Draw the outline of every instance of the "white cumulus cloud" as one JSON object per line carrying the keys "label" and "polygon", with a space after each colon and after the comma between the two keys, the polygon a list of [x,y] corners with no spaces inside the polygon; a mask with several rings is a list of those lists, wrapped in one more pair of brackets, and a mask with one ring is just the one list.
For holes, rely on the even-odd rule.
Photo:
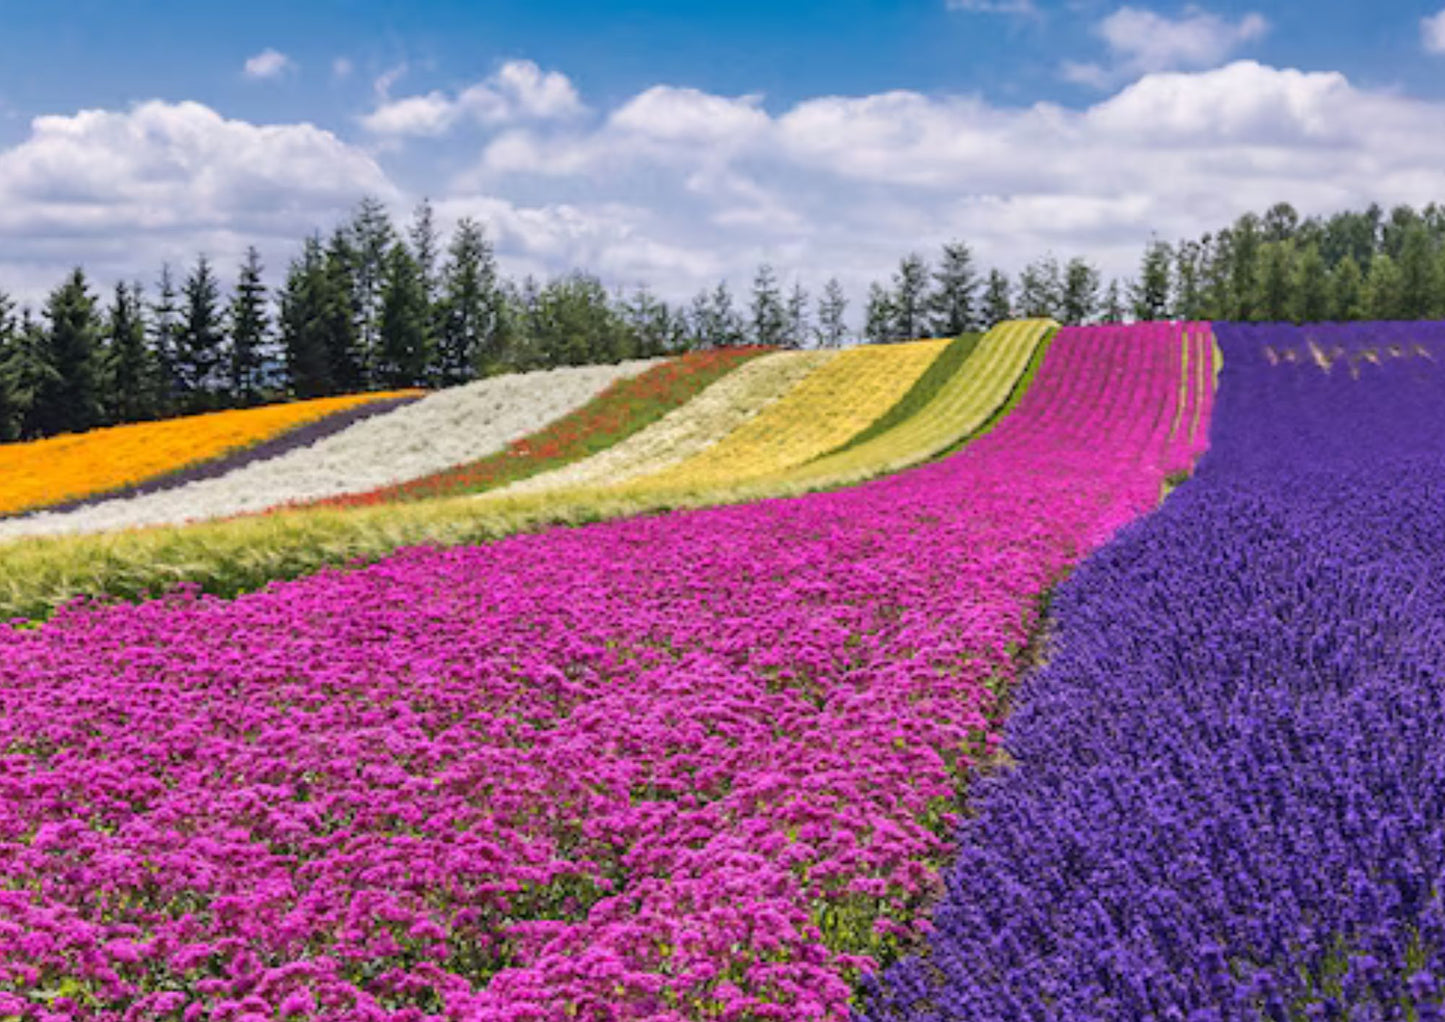
{"label": "white cumulus cloud", "polygon": [[1445,55],[1445,8],[1435,14],[1421,19],[1421,31],[1423,44],[1427,52],[1437,55]]}
{"label": "white cumulus cloud", "polygon": [[517,121],[565,119],[581,112],[583,107],[576,90],[567,76],[555,71],[545,71],[529,60],[511,60],[486,79],[454,93],[440,90],[396,99],[390,98],[390,88],[396,79],[392,76],[378,82],[377,92],[381,101],[375,109],[361,119],[362,126],[374,135],[395,137],[409,136],[434,137],[446,134],[459,124],[470,122],[494,126]]}
{"label": "white cumulus cloud", "polygon": [[1176,19],[1149,9],[1123,6],[1094,26],[1094,33],[1103,40],[1109,52],[1107,64],[1066,62],[1062,73],[1070,80],[1102,89],[1122,80],[1157,71],[1206,69],[1223,63],[1246,45],[1263,37],[1269,30],[1269,22],[1259,13],[1247,13],[1235,21],[1192,6]]}
{"label": "white cumulus cloud", "polygon": [[246,77],[254,79],[273,79],[283,75],[295,67],[294,62],[285,54],[273,48],[268,48],[246,59],[242,70]]}

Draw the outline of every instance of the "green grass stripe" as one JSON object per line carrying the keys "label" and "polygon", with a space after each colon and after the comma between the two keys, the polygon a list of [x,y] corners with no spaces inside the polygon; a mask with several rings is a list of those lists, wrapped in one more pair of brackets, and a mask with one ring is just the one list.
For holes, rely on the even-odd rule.
{"label": "green grass stripe", "polygon": [[866,429],[833,450],[819,456],[821,458],[844,452],[883,434],[911,418],[932,401],[955,374],[960,371],[976,348],[983,334],[974,332],[963,334],[953,340],[900,400]]}

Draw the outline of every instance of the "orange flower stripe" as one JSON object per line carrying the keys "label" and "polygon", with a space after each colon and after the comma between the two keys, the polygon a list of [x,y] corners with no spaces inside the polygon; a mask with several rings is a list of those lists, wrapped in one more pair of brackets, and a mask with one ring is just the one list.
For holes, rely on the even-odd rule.
{"label": "orange flower stripe", "polygon": [[633,434],[685,402],[732,369],[771,349],[753,346],[690,352],[657,366],[640,375],[616,382],[590,403],[532,435],[519,439],[497,454],[440,473],[369,492],[326,499],[310,506],[351,507],[375,505],[486,491],[589,456]]}
{"label": "orange flower stripe", "polygon": [[12,514],[122,489],[253,446],[336,413],[381,400],[420,395],[418,390],[401,390],[317,399],[104,428],[80,434],[67,434],[34,441],[0,445],[0,515]]}

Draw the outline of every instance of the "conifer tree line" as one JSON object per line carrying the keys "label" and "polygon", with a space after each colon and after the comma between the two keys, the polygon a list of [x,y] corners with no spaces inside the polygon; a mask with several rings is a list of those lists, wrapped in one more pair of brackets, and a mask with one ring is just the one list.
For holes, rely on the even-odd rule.
{"label": "conifer tree line", "polygon": [[307,238],[277,287],[268,287],[259,255],[253,247],[227,277],[203,255],[182,273],[166,265],[151,284],[120,283],[106,296],[96,296],[81,268],[74,269],[34,313],[0,292],[0,441],[34,438],[102,426],[274,401],[383,389],[450,386],[494,374],[756,343],[786,348],[837,347],[858,336],[879,344],[922,337],[949,337],[1016,316],[1050,316],[1066,324],[1167,318],[1300,321],[1445,317],[1445,207],[1380,209],[1303,219],[1285,202],[1192,241],[1148,243],[1136,279],[1108,281],[1088,259],[1042,256],[1013,278],[999,269],[982,270],[963,241],[944,245],[936,263],[910,252],[887,281],[870,285],[858,329],[849,324],[849,301],[838,278],[830,279],[815,297],[765,264],[757,269],[747,297],[735,297],[726,279],[673,306],[645,287],[610,292],[593,274],[577,271],[545,281],[504,279],[483,224],[466,218],[444,239],[426,202],[399,228],[378,200],[367,198],[333,232]]}

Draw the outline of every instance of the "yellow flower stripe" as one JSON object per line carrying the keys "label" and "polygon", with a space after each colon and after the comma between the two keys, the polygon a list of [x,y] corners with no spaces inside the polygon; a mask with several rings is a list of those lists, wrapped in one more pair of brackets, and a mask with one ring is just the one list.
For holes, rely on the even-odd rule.
{"label": "yellow flower stripe", "polygon": [[882,346],[866,346],[846,350],[803,379],[795,388],[724,438],[690,458],[662,472],[636,479],[622,487],[627,491],[707,488],[785,472],[841,445],[891,408],[946,348],[948,340],[929,340]]}
{"label": "yellow flower stripe", "polygon": [[783,351],[759,356],[723,377],[690,400],[645,429],[614,446],[575,463],[527,479],[487,494],[479,495],[479,499],[509,498],[524,494],[611,485],[660,472],[686,460],[725,437],[793,390],[801,381],[840,353],[831,351]]}
{"label": "yellow flower stripe", "polygon": [[0,446],[0,514],[12,514],[121,489],[252,446],[335,413],[380,400],[416,395],[419,391],[405,390],[316,399],[247,409],[223,411],[154,422],[131,424]]}
{"label": "yellow flower stripe", "polygon": [[1057,324],[1049,319],[1006,321],[989,331],[953,378],[917,413],[891,429],[856,446],[820,458],[776,475],[777,480],[810,487],[842,485],[899,470],[933,458],[977,432],[1003,407],[1018,384],[1041,342]]}

